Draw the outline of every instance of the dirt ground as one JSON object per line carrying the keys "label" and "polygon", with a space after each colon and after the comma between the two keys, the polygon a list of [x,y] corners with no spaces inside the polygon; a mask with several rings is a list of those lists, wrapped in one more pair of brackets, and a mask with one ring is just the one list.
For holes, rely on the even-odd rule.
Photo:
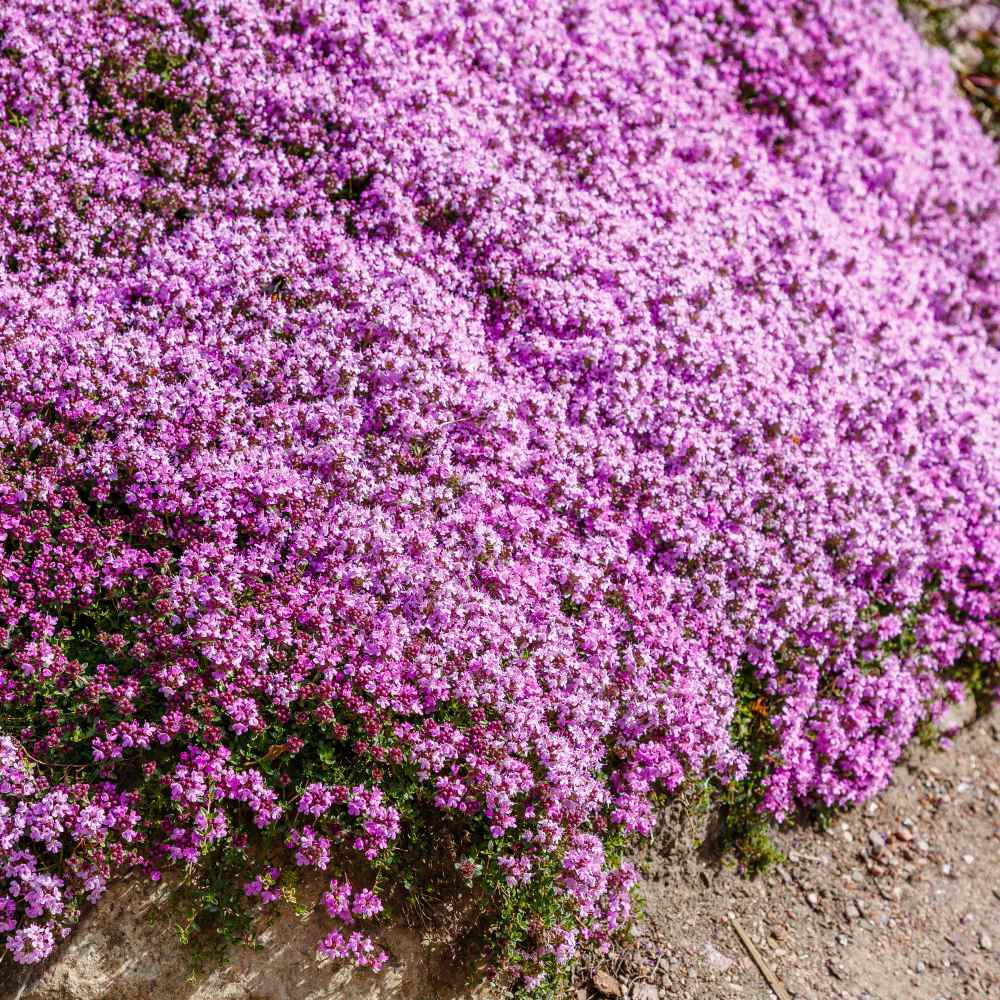
{"label": "dirt ground", "polygon": [[914,748],[898,768],[891,788],[866,806],[836,817],[826,831],[799,828],[779,832],[776,838],[788,860],[754,882],[740,877],[729,863],[707,857],[697,849],[697,832],[689,829],[682,839],[667,830],[649,852],[645,885],[647,915],[638,923],[630,944],[595,972],[582,973],[575,991],[577,1000],[616,995],[635,1000],[769,1000],[775,995],[737,937],[729,915],[745,929],[766,964],[794,1000],[986,1000],[1000,997],[1000,710],[959,732],[949,750]]}

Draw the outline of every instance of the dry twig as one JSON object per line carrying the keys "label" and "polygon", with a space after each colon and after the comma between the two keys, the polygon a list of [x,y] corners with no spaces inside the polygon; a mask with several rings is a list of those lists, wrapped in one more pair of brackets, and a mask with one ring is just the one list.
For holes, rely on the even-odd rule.
{"label": "dry twig", "polygon": [[728,918],[735,932],[754,963],[774,993],[778,1000],[790,1000],[789,995],[781,981],[770,968],[733,913],[729,913]]}

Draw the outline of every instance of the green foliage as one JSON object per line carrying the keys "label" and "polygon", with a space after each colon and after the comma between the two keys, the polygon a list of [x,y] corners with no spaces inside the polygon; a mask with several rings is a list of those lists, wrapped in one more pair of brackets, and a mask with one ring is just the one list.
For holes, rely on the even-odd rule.
{"label": "green foliage", "polygon": [[732,726],[733,743],[747,754],[748,765],[746,777],[720,786],[715,795],[720,808],[722,825],[721,838],[723,848],[731,850],[747,874],[754,876],[781,862],[784,857],[771,838],[771,820],[761,812],[766,777],[773,766],[777,743],[777,738],[770,721],[769,703],[762,685],[748,664],[737,676],[734,684],[736,704]]}
{"label": "green foliage", "polygon": [[148,51],[144,61],[144,69],[158,76],[165,84],[169,81],[175,70],[184,65],[186,61],[185,57],[160,48],[153,47]]}
{"label": "green foliage", "polygon": [[975,700],[978,714],[983,714],[997,701],[997,694],[1000,689],[1000,663],[984,661],[971,651],[965,651],[959,658],[944,674],[947,678],[961,682],[967,691]]}

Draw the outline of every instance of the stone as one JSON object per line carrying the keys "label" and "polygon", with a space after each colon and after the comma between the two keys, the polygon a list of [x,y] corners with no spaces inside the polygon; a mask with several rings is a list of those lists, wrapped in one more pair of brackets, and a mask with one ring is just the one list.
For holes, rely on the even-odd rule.
{"label": "stone", "polygon": [[637,983],[632,987],[631,994],[631,1000],[660,1000],[660,994],[658,989],[655,985],[648,983]]}
{"label": "stone", "polygon": [[960,702],[949,705],[937,724],[938,728],[945,733],[951,732],[965,727],[975,720],[977,711],[975,698],[968,696]]}
{"label": "stone", "polygon": [[706,942],[702,947],[702,951],[710,967],[720,972],[727,972],[732,966],[732,960],[725,956],[716,948],[710,942]]}
{"label": "stone", "polygon": [[959,41],[950,48],[950,61],[957,73],[968,73],[978,65],[982,55],[978,47],[971,42]]}
{"label": "stone", "polygon": [[992,951],[993,947],[993,943],[991,937],[985,932],[981,932],[979,936],[979,947],[985,951]]}
{"label": "stone", "polygon": [[[301,920],[292,913],[278,916],[261,934],[262,952],[233,947],[219,966],[211,964],[193,976],[190,953],[177,939],[174,916],[167,904],[171,889],[165,882],[155,884],[135,879],[111,887],[96,908],[90,911],[49,963],[37,971],[15,969],[13,983],[3,977],[7,970],[0,966],[0,997],[21,1000],[273,1000],[426,1000],[430,996],[447,995],[458,1000],[473,1000],[480,992],[463,989],[467,971],[443,956],[439,962],[431,958],[432,951],[416,932],[390,927],[379,933],[379,942],[391,959],[379,974],[349,968],[318,955],[316,945],[329,925],[324,915]],[[302,898],[323,886],[303,883]]]}
{"label": "stone", "polygon": [[604,970],[599,970],[592,976],[592,981],[595,988],[602,996],[618,998],[622,996],[622,989],[618,980],[608,972]]}

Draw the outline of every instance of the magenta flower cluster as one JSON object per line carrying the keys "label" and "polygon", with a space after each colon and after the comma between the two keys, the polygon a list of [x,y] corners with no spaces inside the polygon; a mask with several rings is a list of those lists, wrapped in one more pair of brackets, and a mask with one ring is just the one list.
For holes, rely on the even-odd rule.
{"label": "magenta flower cluster", "polygon": [[[889,0],[405,0],[62,0],[8,0],[0,15],[0,565],[0,945],[22,963],[41,959],[113,871],[204,860],[221,844],[251,847],[254,830],[278,831],[290,864],[326,869],[340,850],[375,860],[399,842],[407,799],[495,842],[497,868],[513,891],[556,858],[555,887],[572,916],[539,947],[561,960],[625,922],[634,873],[605,854],[608,834],[651,830],[651,795],[699,774],[739,780],[748,758],[730,731],[748,677],[773,730],[762,806],[780,819],[801,803],[850,804],[880,789],[916,726],[941,707],[957,664],[994,669],[1000,649],[1000,178],[996,152],[953,89],[945,55],[926,50]],[[376,900],[336,882],[325,903],[339,923],[322,950],[377,966],[382,952],[353,922],[376,915]],[[263,864],[247,871],[246,898],[273,901],[280,872]]]}
{"label": "magenta flower cluster", "polygon": [[335,879],[330,882],[328,891],[323,894],[322,903],[327,913],[338,925],[325,936],[319,946],[319,952],[335,960],[348,960],[356,966],[367,966],[377,972],[388,959],[387,954],[378,948],[370,936],[358,930],[347,930],[358,917],[371,919],[383,909],[381,900],[369,889],[355,890],[349,881]]}

